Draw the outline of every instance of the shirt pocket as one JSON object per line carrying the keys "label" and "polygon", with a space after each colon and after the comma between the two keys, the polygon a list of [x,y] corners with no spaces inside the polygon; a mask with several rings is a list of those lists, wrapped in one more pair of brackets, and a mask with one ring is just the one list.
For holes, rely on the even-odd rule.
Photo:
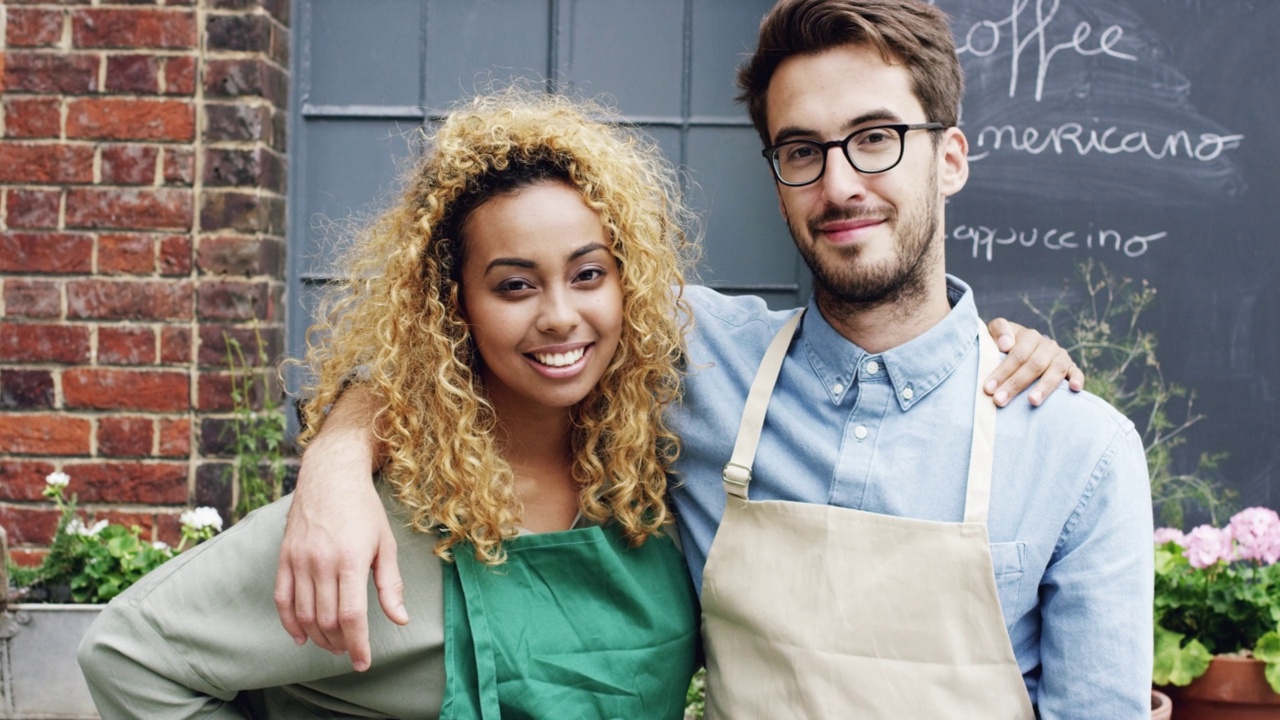
{"label": "shirt pocket", "polygon": [[990,550],[999,600],[1006,626],[1010,626],[1013,620],[1019,615],[1024,574],[1024,566],[1027,544],[1021,541],[1000,543],[990,543]]}

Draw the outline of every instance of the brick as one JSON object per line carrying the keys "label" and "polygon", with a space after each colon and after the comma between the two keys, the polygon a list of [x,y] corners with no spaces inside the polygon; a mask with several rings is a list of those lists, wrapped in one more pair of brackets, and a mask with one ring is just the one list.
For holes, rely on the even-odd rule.
{"label": "brick", "polygon": [[223,237],[209,237],[201,240],[197,254],[197,266],[203,273],[221,275],[242,275],[246,277],[257,275],[281,276],[283,272],[284,251],[282,241],[270,238]]}
{"label": "brick", "polygon": [[151,328],[135,326],[123,327],[100,327],[98,331],[97,358],[101,365],[141,365],[154,363],[156,355],[156,342],[155,333]]}
{"label": "brick", "polygon": [[216,508],[224,519],[230,518],[233,503],[234,467],[230,462],[206,462],[200,464],[196,470],[195,504],[199,506],[206,506]]}
{"label": "brick", "polygon": [[163,78],[163,93],[169,95],[181,95],[188,96],[194,94],[196,85],[196,65],[195,58],[190,56],[169,57],[164,61]]}
{"label": "brick", "polygon": [[266,15],[242,14],[240,15],[211,15],[206,22],[206,48],[211,51],[267,52],[270,48],[271,32],[271,21]]}
{"label": "brick", "polygon": [[[259,366],[282,354],[282,332],[280,327],[232,327],[216,325],[202,325],[199,329],[199,340],[198,363],[204,367],[228,367],[228,338],[234,338],[240,345],[250,365]],[[262,347],[257,344],[260,335]]]}
{"label": "brick", "polygon": [[187,502],[187,483],[188,463],[166,462],[106,462],[100,463],[68,464],[63,471],[72,477],[81,503],[100,502],[180,505]]}
{"label": "brick", "polygon": [[282,158],[271,150],[264,148],[258,148],[250,150],[239,149],[214,148],[205,151],[204,180],[207,185],[213,187],[237,186],[263,188],[282,194],[285,187],[285,166]]}
{"label": "brick", "polygon": [[114,145],[102,147],[101,155],[101,184],[134,185],[152,184],[156,178],[159,150],[156,146],[134,145]]}
{"label": "brick", "polygon": [[43,562],[45,557],[49,554],[47,548],[22,548],[10,547],[9,552],[10,560],[16,565],[22,567],[39,567]]}
{"label": "brick", "polygon": [[210,103],[205,105],[205,114],[204,139],[211,142],[228,141],[259,141],[270,142],[271,128],[271,107],[263,105],[252,105],[243,103],[223,104]]}
{"label": "brick", "polygon": [[54,384],[52,373],[46,370],[27,370],[7,369],[0,371],[0,408],[25,410],[53,408],[54,403]]}
{"label": "brick", "polygon": [[189,407],[189,380],[185,373],[170,371],[148,371],[82,368],[75,368],[64,371],[62,380],[65,407],[106,410],[147,410],[160,412],[184,410]]}
{"label": "brick", "polygon": [[287,76],[284,70],[260,59],[211,60],[206,61],[203,73],[203,85],[207,97],[216,98],[262,97],[278,107],[285,107],[287,100]]}
{"label": "brick", "polygon": [[144,457],[150,454],[153,446],[154,423],[150,418],[131,416],[111,416],[98,419],[97,442],[98,455],[108,457]]}
{"label": "brick", "polygon": [[4,281],[4,292],[5,314],[10,317],[37,318],[55,318],[61,316],[61,295],[60,284],[54,282],[21,278],[11,278]]}
{"label": "brick", "polygon": [[[171,546],[175,546],[180,542],[181,532],[180,516],[185,508],[169,513],[155,513],[152,529],[154,540],[159,540],[167,543]],[[176,0],[180,2],[187,0]]]}
{"label": "brick", "polygon": [[60,518],[60,513],[51,505],[45,508],[29,506],[16,506],[0,504],[0,526],[4,527],[8,535],[8,541],[12,546],[27,545],[47,545],[51,542]]}
{"label": "brick", "polygon": [[160,363],[167,363],[185,364],[190,362],[192,355],[192,334],[190,328],[184,327],[166,326],[161,329],[160,348]]}
{"label": "brick", "polygon": [[189,187],[193,184],[195,172],[194,152],[191,148],[167,147],[164,149],[163,172],[164,181],[166,185]]}
{"label": "brick", "polygon": [[158,422],[158,455],[165,457],[189,457],[191,446],[191,423],[189,418],[160,418]]}
{"label": "brick", "polygon": [[0,271],[34,273],[86,273],[92,270],[93,241],[89,236],[57,233],[0,233]]}
{"label": "brick", "polygon": [[171,276],[185,276],[190,274],[193,266],[192,251],[192,239],[188,236],[167,236],[160,239],[159,258],[159,271],[162,275]]}
{"label": "brick", "polygon": [[6,220],[10,228],[23,229],[56,228],[58,224],[62,192],[57,190],[44,190],[12,189],[8,191]]}
{"label": "brick", "polygon": [[202,196],[200,215],[200,229],[207,232],[228,229],[249,234],[260,233],[272,235],[282,235],[284,231],[285,207],[283,198],[242,192],[205,192]]}
{"label": "brick", "polygon": [[88,362],[89,357],[89,330],[82,326],[56,325],[25,323],[0,323],[0,361],[31,362],[46,362],[72,364]]}
{"label": "brick", "polygon": [[6,14],[6,42],[8,47],[45,47],[54,46],[61,40],[65,16],[63,10],[42,8],[9,8]]}
{"label": "brick", "polygon": [[121,281],[101,279],[70,280],[67,285],[68,317],[79,318],[120,320],[159,320],[190,319],[192,311],[192,289],[189,282],[154,281]]}
{"label": "brick", "polygon": [[109,235],[105,234],[99,238],[98,259],[98,272],[105,274],[119,274],[123,273],[144,274],[153,272],[155,268],[155,242],[151,236],[138,234]]}
{"label": "brick", "polygon": [[289,23],[289,0],[206,0],[210,9],[227,10],[254,10],[260,7],[286,27]]}
{"label": "brick", "polygon": [[228,373],[200,373],[198,377],[197,396],[196,404],[198,410],[207,412],[212,411],[229,411],[234,409],[234,404],[232,400],[232,376]]}
{"label": "brick", "polygon": [[194,139],[195,119],[193,106],[188,101],[121,98],[89,98],[73,100],[69,105],[66,126],[67,137],[104,140],[144,140],[185,142]]}
{"label": "brick", "polygon": [[260,282],[206,281],[198,284],[196,307],[197,317],[203,320],[246,321],[256,319],[267,320],[269,283]]}
{"label": "brick", "polygon": [[93,147],[79,145],[51,144],[28,144],[6,143],[0,146],[0,182],[28,184],[54,184],[89,183],[93,181]]}
{"label": "brick", "polygon": [[75,188],[68,191],[65,213],[65,225],[70,228],[103,229],[190,230],[193,218],[193,196],[189,190],[161,188],[156,189],[130,188],[119,189],[101,188]]}
{"label": "brick", "polygon": [[74,46],[80,48],[193,48],[196,43],[196,26],[193,13],[187,10],[150,9],[87,9],[75,11],[72,17],[72,38]]}
{"label": "brick", "polygon": [[71,55],[63,53],[45,54],[10,51],[4,54],[3,87],[6,92],[23,92],[53,94],[83,94],[97,91],[98,73],[100,57],[81,54]]}
{"label": "brick", "polygon": [[7,99],[4,103],[5,113],[5,135],[11,138],[55,138],[61,135],[61,100],[57,98],[28,97]]}
{"label": "brick", "polygon": [[67,456],[88,454],[91,425],[89,420],[64,414],[19,414],[5,413],[0,415],[0,453]]}
{"label": "brick", "polygon": [[0,501],[43,501],[42,492],[46,486],[45,477],[54,471],[55,467],[51,463],[40,461],[1,460],[0,465]]}
{"label": "brick", "polygon": [[106,57],[107,67],[105,89],[109,92],[150,94],[157,94],[160,89],[161,60],[155,56],[137,55],[115,55]]}

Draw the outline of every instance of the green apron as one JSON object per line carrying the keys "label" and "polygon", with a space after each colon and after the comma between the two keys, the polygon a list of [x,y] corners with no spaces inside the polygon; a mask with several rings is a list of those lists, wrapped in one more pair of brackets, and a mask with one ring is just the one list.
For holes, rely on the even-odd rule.
{"label": "green apron", "polygon": [[682,719],[687,687],[694,669],[698,633],[694,591],[683,559],[669,537],[655,537],[633,549],[613,524],[559,532],[525,535],[504,542],[509,560],[493,568],[476,561],[468,546],[454,548],[455,563],[444,563],[446,689],[440,716],[441,720],[579,718]]}

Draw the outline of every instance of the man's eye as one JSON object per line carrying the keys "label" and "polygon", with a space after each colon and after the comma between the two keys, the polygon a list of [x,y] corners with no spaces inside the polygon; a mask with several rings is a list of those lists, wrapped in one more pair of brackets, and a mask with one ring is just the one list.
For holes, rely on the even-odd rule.
{"label": "man's eye", "polygon": [[800,162],[812,160],[818,155],[817,149],[811,145],[805,144],[798,144],[789,146],[784,149],[784,160],[788,162]]}
{"label": "man's eye", "polygon": [[858,145],[864,147],[873,147],[891,142],[894,138],[892,134],[886,130],[880,129],[874,129],[861,134],[857,139]]}

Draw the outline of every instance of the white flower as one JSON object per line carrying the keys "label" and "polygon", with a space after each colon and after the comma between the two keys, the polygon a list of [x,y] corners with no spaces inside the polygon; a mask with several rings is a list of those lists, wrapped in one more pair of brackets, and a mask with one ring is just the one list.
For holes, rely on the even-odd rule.
{"label": "white flower", "polygon": [[165,551],[171,549],[169,545],[162,541],[154,541],[151,546],[156,550]]}
{"label": "white flower", "polygon": [[83,522],[78,518],[74,518],[66,525],[66,533],[69,535],[77,535],[83,537],[95,537],[108,525],[108,521],[104,519],[97,522],[91,526],[85,526]]}
{"label": "white flower", "polygon": [[181,524],[195,530],[202,530],[206,528],[213,528],[215,532],[220,532],[223,527],[223,521],[219,513],[213,507],[202,506],[181,514],[180,519]]}
{"label": "white flower", "polygon": [[47,486],[54,487],[66,487],[69,483],[70,479],[69,475],[60,471],[56,471],[47,475],[45,479]]}

